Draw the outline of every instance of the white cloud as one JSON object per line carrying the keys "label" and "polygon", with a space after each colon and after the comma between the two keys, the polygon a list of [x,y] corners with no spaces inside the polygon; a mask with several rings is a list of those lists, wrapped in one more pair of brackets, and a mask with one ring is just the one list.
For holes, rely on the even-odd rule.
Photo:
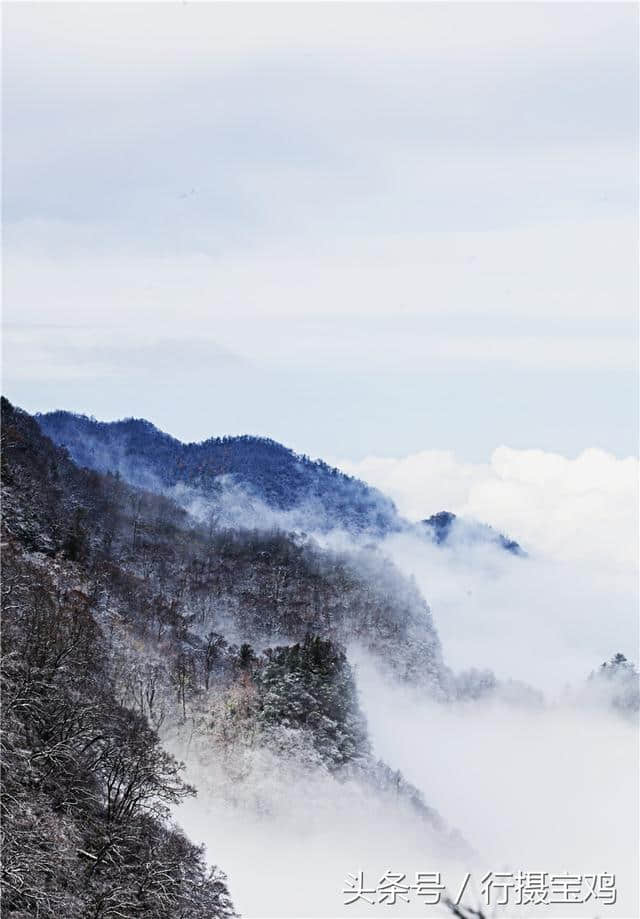
{"label": "white cloud", "polygon": [[502,446],[493,451],[487,464],[460,461],[451,451],[425,451],[399,459],[370,457],[358,462],[338,461],[342,469],[371,483],[394,499],[402,513],[417,520],[443,509],[489,523],[516,539],[532,551],[560,560],[598,560],[599,564],[634,567],[638,556],[638,460],[632,457],[620,459],[600,449],[586,449],[573,459],[540,450],[517,450]]}
{"label": "white cloud", "polygon": [[[393,761],[413,783],[426,790],[454,825],[459,825],[471,843],[488,860],[491,870],[517,871],[535,865],[549,871],[587,871],[585,866],[611,864],[616,872],[619,900],[615,910],[622,916],[638,915],[637,857],[638,753],[636,725],[600,712],[574,710],[563,704],[539,711],[515,710],[500,705],[434,706],[404,688],[381,685],[379,676],[363,658],[358,667],[361,696],[376,750]],[[506,909],[504,916],[539,915],[532,906]],[[557,907],[553,915],[569,915],[565,908]],[[585,917],[584,904],[574,914]]]}

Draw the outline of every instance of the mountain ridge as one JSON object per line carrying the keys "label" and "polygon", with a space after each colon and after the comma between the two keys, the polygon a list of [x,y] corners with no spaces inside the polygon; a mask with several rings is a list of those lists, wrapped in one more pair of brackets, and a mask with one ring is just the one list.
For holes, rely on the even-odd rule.
{"label": "mountain ridge", "polygon": [[478,521],[461,518],[449,511],[441,511],[419,522],[418,526],[424,528],[430,532],[437,546],[463,544],[468,546],[483,543],[497,546],[515,556],[525,556],[526,554],[518,542],[506,536],[489,525]]}
{"label": "mountain ridge", "polygon": [[[4,745],[2,749],[4,904],[10,915],[38,914],[45,918],[124,915],[102,905],[113,902],[141,919],[230,918],[236,913],[224,873],[206,864],[202,847],[192,844],[171,820],[169,808],[196,791],[180,777],[188,750],[204,775],[216,774],[210,794],[264,814],[286,798],[285,789],[293,774],[315,776],[329,788],[357,790],[357,800],[400,810],[424,836],[447,848],[464,846],[415,787],[374,756],[358,698],[354,672],[341,644],[355,639],[400,679],[445,695],[452,676],[442,661],[439,640],[424,599],[396,569],[373,555],[341,557],[302,537],[279,532],[208,530],[168,497],[135,487],[112,475],[77,466],[65,448],[53,444],[32,417],[2,398],[2,511],[4,615],[2,665]],[[41,845],[38,834],[43,825],[54,845]]]}
{"label": "mountain ridge", "polygon": [[59,445],[64,445],[77,465],[116,474],[135,485],[168,494],[197,516],[214,516],[217,524],[273,527],[287,530],[320,531],[342,528],[354,536],[377,539],[406,530],[430,539],[438,546],[450,546],[459,540],[468,544],[488,543],[519,557],[526,554],[518,543],[487,525],[443,511],[415,524],[400,515],[393,501],[376,488],[322,461],[296,452],[273,439],[246,434],[211,437],[201,441],[184,442],[162,431],[146,419],[132,417],[106,423],[89,416],[60,410],[34,415],[43,432]]}
{"label": "mountain ridge", "polygon": [[273,510],[286,513],[296,509],[306,510],[319,529],[333,528],[337,522],[354,531],[384,534],[399,528],[401,519],[393,502],[377,490],[318,459],[313,460],[271,439],[251,435],[211,437],[199,442],[185,443],[160,430],[147,420],[131,418],[113,422],[101,422],[91,417],[62,411],[34,415],[42,430],[56,443],[66,447],[77,464],[103,472],[118,473],[134,484],[146,487],[156,483],[167,489],[186,486],[212,500],[220,500],[225,486],[229,480],[243,489],[250,498],[258,498]]}

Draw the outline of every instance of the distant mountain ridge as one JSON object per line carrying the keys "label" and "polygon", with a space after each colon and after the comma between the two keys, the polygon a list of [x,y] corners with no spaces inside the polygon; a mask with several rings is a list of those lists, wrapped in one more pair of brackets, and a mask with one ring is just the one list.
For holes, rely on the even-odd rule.
{"label": "distant mountain ridge", "polygon": [[65,446],[76,464],[102,472],[115,472],[134,485],[170,489],[184,485],[211,499],[219,499],[224,485],[231,482],[275,510],[285,512],[298,508],[310,511],[308,515],[320,529],[341,526],[356,532],[369,532],[381,535],[402,528],[402,522],[393,502],[375,489],[319,460],[312,460],[272,440],[247,435],[212,438],[199,443],[184,443],[162,432],[146,420],[132,418],[114,422],[100,422],[92,418],[63,411],[58,411],[35,416],[43,432],[59,445]]}
{"label": "distant mountain ridge", "polygon": [[117,474],[132,485],[169,494],[197,516],[203,514],[199,497],[205,499],[207,515],[214,515],[217,523],[232,526],[260,526],[311,531],[346,530],[353,535],[378,538],[406,530],[430,539],[438,546],[489,544],[515,555],[525,555],[519,544],[485,524],[460,518],[444,510],[415,525],[400,515],[393,501],[375,488],[321,461],[298,454],[274,440],[249,435],[214,437],[198,443],[184,443],[160,430],[147,420],[131,418],[109,422],[61,410],[35,415],[40,428],[55,444],[65,447],[76,464],[102,473]]}
{"label": "distant mountain ridge", "polygon": [[421,526],[429,530],[433,539],[438,545],[449,544],[459,544],[472,545],[481,543],[488,544],[494,544],[512,554],[521,556],[525,554],[519,543],[499,532],[489,525],[475,521],[464,520],[452,512],[442,511],[420,522]]}

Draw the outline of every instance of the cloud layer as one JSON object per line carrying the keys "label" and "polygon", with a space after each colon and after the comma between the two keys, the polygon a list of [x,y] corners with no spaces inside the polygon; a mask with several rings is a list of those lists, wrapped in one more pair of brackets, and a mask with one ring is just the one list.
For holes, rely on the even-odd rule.
{"label": "cloud layer", "polygon": [[470,463],[459,459],[450,451],[429,450],[399,458],[370,457],[358,462],[342,460],[338,464],[344,471],[364,479],[393,498],[403,514],[416,521],[444,509],[489,523],[517,540],[530,550],[560,560],[597,560],[600,565],[634,566],[638,556],[637,508],[639,461],[632,457],[620,459],[601,449],[589,448],[572,458],[540,450],[518,450],[502,446],[493,451],[488,463]]}

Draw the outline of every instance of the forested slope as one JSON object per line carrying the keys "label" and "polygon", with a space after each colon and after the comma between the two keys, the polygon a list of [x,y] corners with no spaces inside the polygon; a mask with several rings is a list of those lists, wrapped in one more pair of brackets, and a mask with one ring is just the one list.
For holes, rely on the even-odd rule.
{"label": "forested slope", "polygon": [[56,411],[35,416],[42,430],[57,444],[66,447],[76,464],[99,472],[116,474],[130,483],[159,493],[168,494],[201,519],[220,527],[268,529],[274,527],[301,532],[320,532],[343,529],[355,538],[378,540],[399,532],[410,532],[441,546],[486,544],[519,555],[525,554],[518,543],[482,523],[442,511],[414,525],[399,514],[392,501],[371,486],[319,461],[297,454],[273,440],[248,436],[211,438],[200,443],[182,443],[145,420],[132,418],[114,422],[100,422],[93,418],[64,411]]}
{"label": "forested slope", "polygon": [[97,583],[81,567],[92,551],[81,519],[108,506],[97,477],[76,471],[63,454],[44,442],[32,420],[3,403],[2,832],[2,916],[79,917],[227,917],[235,914],[223,874],[207,867],[202,853],[168,819],[168,807],[194,791],[181,780],[180,766],[164,749],[145,716],[121,704],[111,668],[108,644],[96,614]]}
{"label": "forested slope", "polygon": [[[245,783],[238,784],[238,763],[271,761],[324,772],[333,782],[355,781],[424,821],[425,829],[457,845],[435,813],[401,775],[373,758],[352,669],[342,646],[356,641],[392,673],[444,699],[452,686],[429,611],[418,590],[372,549],[338,555],[320,549],[312,540],[279,532],[229,530],[199,523],[170,499],[132,486],[116,476],[78,468],[63,448],[54,446],[31,417],[2,400],[3,541],[5,606],[3,638],[4,914],[8,916],[225,916],[234,913],[224,876],[207,868],[201,852],[169,820],[168,809],[193,792],[181,779],[179,766],[166,750],[184,736],[206,761],[220,793],[247,795],[256,770],[244,769]],[[206,854],[224,864],[224,851]]]}
{"label": "forested slope", "polygon": [[[273,440],[249,436],[212,438],[200,443],[183,443],[157,429],[148,421],[133,418],[109,423],[63,411],[57,411],[36,416],[43,431],[56,443],[65,446],[76,463],[101,472],[117,473],[134,484],[158,489],[186,488],[218,504],[218,513],[250,513],[252,499],[277,512],[298,512],[296,520],[306,519],[315,529],[344,527],[355,532],[388,533],[402,524],[392,502],[378,491],[324,463],[296,453]],[[234,485],[239,491],[228,495]]]}

